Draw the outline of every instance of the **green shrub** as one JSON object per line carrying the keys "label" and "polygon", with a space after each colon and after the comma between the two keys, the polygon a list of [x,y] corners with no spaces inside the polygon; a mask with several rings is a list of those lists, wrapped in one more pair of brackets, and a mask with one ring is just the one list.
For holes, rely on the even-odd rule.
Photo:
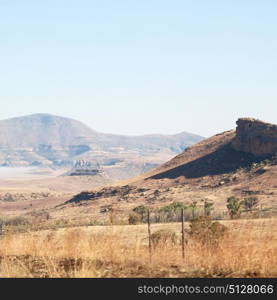
{"label": "green shrub", "polygon": [[173,213],[180,212],[184,207],[184,209],[187,208],[185,204],[184,206],[184,203],[178,202],[174,202],[170,204],[161,208],[160,211],[161,212]]}
{"label": "green shrub", "polygon": [[239,218],[241,213],[241,208],[243,203],[237,198],[233,196],[227,199],[227,208],[231,219]]}
{"label": "green shrub", "polygon": [[182,209],[187,209],[187,207],[184,203],[178,202],[174,202],[170,204],[159,209],[158,214],[156,217],[156,221],[163,221],[165,222],[176,221],[174,222],[182,220],[181,219],[181,213]]}
{"label": "green shrub", "polygon": [[190,209],[191,207],[192,215],[192,219],[195,219],[196,217],[197,205],[197,201],[193,201],[189,206]]}
{"label": "green shrub", "polygon": [[214,209],[213,206],[214,204],[212,202],[208,202],[206,199],[204,202],[204,215],[206,216],[210,216],[213,209]]}

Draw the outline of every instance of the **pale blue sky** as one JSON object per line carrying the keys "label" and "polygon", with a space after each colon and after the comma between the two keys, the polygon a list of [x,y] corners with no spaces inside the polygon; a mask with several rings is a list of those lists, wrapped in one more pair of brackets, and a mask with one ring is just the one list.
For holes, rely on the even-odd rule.
{"label": "pale blue sky", "polygon": [[74,0],[0,0],[0,119],[40,112],[50,113],[79,119],[98,131],[122,134],[171,133],[187,131],[207,136],[235,127],[237,117],[250,116],[277,124],[277,1],[229,0],[210,1],[204,0],[142,0],[138,1],[108,0]]}

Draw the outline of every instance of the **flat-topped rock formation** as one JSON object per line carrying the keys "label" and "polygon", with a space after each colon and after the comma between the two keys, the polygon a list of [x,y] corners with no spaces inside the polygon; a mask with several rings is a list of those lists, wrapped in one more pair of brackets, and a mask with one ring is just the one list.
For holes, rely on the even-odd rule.
{"label": "flat-topped rock formation", "polygon": [[237,126],[236,130],[225,131],[202,141],[188,148],[182,153],[166,163],[155,169],[145,174],[144,178],[160,179],[165,178],[173,179],[182,176],[186,178],[196,178],[233,172],[252,163],[258,162],[262,159],[273,156],[277,151],[277,125],[268,123],[252,118],[240,118],[237,122]]}
{"label": "flat-topped rock formation", "polygon": [[71,176],[94,176],[103,173],[103,169],[97,163],[96,165],[91,163],[92,162],[82,160],[78,160],[77,162],[76,160],[74,167],[68,172],[64,175]]}
{"label": "flat-topped rock formation", "polygon": [[236,135],[232,142],[232,147],[236,150],[251,153],[257,156],[264,156],[276,153],[277,151],[277,125],[264,122],[256,119],[250,118],[240,118],[237,123]]}

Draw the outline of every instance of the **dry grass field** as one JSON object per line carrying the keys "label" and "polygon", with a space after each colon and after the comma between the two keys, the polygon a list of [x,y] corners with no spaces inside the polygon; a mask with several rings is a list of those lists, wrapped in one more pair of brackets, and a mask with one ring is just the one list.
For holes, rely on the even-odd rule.
{"label": "dry grass field", "polygon": [[[156,169],[138,177],[109,185],[101,176],[67,177],[57,177],[34,180],[0,180],[0,220],[6,227],[5,234],[0,235],[0,277],[196,277],[277,277],[277,241],[276,194],[277,157],[273,156],[261,160],[249,154],[233,149],[231,143],[235,136],[235,131],[228,131],[208,139],[188,149],[167,163]],[[180,220],[180,215],[176,213],[178,207],[184,209],[186,221],[193,219],[192,223],[186,223],[184,258],[182,252],[180,223],[151,224],[151,232],[158,241],[153,238],[151,248],[148,244],[149,240],[147,225],[125,225],[145,222],[145,210],[150,211],[153,223]],[[220,220],[216,224],[202,216],[209,216],[214,220]],[[138,208],[144,211],[140,215]]]}
{"label": "dry grass field", "polygon": [[[79,227],[4,235],[0,240],[0,277],[129,277],[153,277],[157,278],[168,277],[277,277],[277,219],[266,219],[221,221],[228,229],[226,235],[220,239],[217,246],[209,246],[201,244],[189,237],[185,249],[185,256],[183,260],[181,246],[179,240],[175,243],[164,241],[152,247],[152,256],[150,260],[146,225],[114,226],[101,226]],[[173,231],[180,237],[181,223],[171,223],[169,224],[154,224],[150,227],[153,233],[161,229],[168,229]],[[186,228],[189,228],[189,224],[185,223]]]}

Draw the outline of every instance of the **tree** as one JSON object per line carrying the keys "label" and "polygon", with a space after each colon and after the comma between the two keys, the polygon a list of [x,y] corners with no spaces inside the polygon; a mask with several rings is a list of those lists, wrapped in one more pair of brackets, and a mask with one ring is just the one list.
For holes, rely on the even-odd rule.
{"label": "tree", "polygon": [[175,221],[179,219],[180,219],[181,214],[181,210],[187,208],[185,204],[181,202],[174,202],[170,204],[159,209],[159,214],[167,221]]}
{"label": "tree", "polygon": [[129,214],[129,216],[128,221],[130,225],[136,225],[140,223],[141,221],[141,216],[136,213],[133,213]]}
{"label": "tree", "polygon": [[142,205],[136,207],[133,209],[133,213],[134,212],[139,215],[141,216],[141,221],[143,222],[145,217],[146,217],[148,212],[148,208],[146,206]]}
{"label": "tree", "polygon": [[195,215],[197,208],[197,201],[194,201],[190,204],[190,208],[192,209],[192,219],[195,219],[196,216]]}
{"label": "tree", "polygon": [[253,212],[251,211],[258,205],[259,201],[257,197],[247,197],[249,198],[245,198],[243,201],[243,205],[247,211]]}
{"label": "tree", "polygon": [[233,196],[227,199],[227,207],[229,214],[231,218],[231,219],[238,218],[240,216],[242,203],[239,199]]}
{"label": "tree", "polygon": [[214,203],[210,202],[209,203],[206,199],[204,202],[204,215],[206,216],[210,216],[213,209],[214,209],[213,207]]}

